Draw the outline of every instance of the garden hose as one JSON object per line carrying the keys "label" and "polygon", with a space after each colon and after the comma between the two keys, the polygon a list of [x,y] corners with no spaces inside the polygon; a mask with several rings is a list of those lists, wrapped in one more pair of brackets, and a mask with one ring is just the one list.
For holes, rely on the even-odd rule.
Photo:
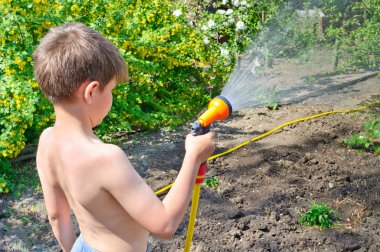
{"label": "garden hose", "polygon": [[191,245],[194,232],[194,229],[195,225],[198,206],[199,202],[201,186],[204,180],[204,178],[206,171],[207,166],[205,163],[201,165],[197,175],[196,181],[193,189],[192,200],[191,208],[190,212],[189,221],[186,238],[184,250],[185,252],[189,252],[190,250]]}
{"label": "garden hose", "polygon": [[192,203],[190,212],[189,221],[187,232],[184,249],[184,252],[189,252],[191,247],[195,224],[199,201],[200,196],[201,184],[195,184],[194,186],[192,198]]}
{"label": "garden hose", "polygon": [[[208,161],[212,160],[230,153],[243,147],[249,144],[249,143],[257,141],[268,136],[281,129],[285,127],[296,123],[305,121],[328,115],[340,113],[349,113],[358,111],[363,110],[375,104],[380,104],[380,99],[364,106],[349,110],[335,110],[322,113],[311,116],[298,119],[290,121],[278,126],[267,132],[251,139],[228,150],[218,154],[212,156],[208,158]],[[199,203],[201,182],[198,181],[203,181],[204,177],[203,173],[202,178],[198,178],[199,174],[198,175],[197,180],[193,190],[191,210],[190,214],[188,227],[184,251],[189,252],[191,247],[195,224],[196,220],[196,216]],[[171,188],[173,184],[169,184],[169,185],[161,189],[156,191],[155,194],[160,194]]]}

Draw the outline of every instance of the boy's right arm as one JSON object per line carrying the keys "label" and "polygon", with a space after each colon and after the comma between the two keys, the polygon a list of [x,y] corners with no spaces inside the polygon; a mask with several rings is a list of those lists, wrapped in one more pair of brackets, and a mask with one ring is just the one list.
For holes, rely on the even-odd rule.
{"label": "boy's right arm", "polygon": [[[112,165],[103,170],[106,174],[102,175],[104,188],[114,196],[127,212],[149,232],[163,239],[168,239],[173,236],[179,225],[190,201],[192,190],[199,167],[212,153],[214,149],[213,134],[208,132],[208,134],[196,137],[188,135],[186,141],[186,152],[182,167],[171,189],[163,201],[161,202],[152,190],[133,168],[123,151],[119,148],[114,146],[110,148],[112,159]],[[109,169],[111,166],[112,172]]]}

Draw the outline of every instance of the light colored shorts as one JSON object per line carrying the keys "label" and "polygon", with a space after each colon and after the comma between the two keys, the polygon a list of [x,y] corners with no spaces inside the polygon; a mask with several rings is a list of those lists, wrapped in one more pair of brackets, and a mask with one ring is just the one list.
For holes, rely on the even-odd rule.
{"label": "light colored shorts", "polygon": [[[88,245],[84,240],[82,236],[82,234],[80,234],[80,235],[75,242],[71,250],[71,252],[99,252]],[[146,252],[150,252],[149,245],[148,243]]]}
{"label": "light colored shorts", "polygon": [[89,246],[84,240],[82,234],[80,234],[80,235],[75,242],[71,250],[71,252],[98,252],[98,251]]}

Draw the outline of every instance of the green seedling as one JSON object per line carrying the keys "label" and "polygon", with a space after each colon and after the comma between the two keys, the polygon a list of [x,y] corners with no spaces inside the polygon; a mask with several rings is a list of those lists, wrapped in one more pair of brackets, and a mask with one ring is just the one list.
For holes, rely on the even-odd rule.
{"label": "green seedling", "polygon": [[308,84],[313,84],[318,80],[313,76],[309,76],[305,78],[305,83]]}
{"label": "green seedling", "polygon": [[334,222],[335,222],[337,218],[337,214],[336,211],[328,207],[327,204],[318,204],[314,202],[313,202],[310,209],[303,215],[300,218],[300,222],[302,225],[309,226],[314,226],[319,228],[320,229],[325,229],[335,226]]}
{"label": "green seedling", "polygon": [[202,187],[211,188],[217,188],[219,186],[219,182],[218,178],[214,176],[215,177],[208,178],[207,177],[203,183],[202,182]]}
{"label": "green seedling", "polygon": [[351,148],[361,150],[369,151],[377,153],[380,153],[380,122],[378,119],[377,121],[369,122],[365,123],[363,127],[363,132],[358,133],[351,136],[343,140],[346,145]]}
{"label": "green seedling", "polygon": [[269,104],[268,103],[267,108],[270,110],[280,110],[278,109],[282,106],[278,104],[279,103],[273,102]]}
{"label": "green seedling", "polygon": [[281,160],[278,160],[277,163],[278,166],[282,166],[286,163],[285,162],[282,158]]}

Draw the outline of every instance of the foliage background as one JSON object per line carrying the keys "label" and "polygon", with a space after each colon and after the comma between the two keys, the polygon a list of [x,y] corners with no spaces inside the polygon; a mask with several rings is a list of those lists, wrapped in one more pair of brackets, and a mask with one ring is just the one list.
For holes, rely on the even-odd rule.
{"label": "foliage background", "polygon": [[[50,27],[54,27],[66,22],[82,22],[101,33],[117,46],[129,65],[130,80],[128,85],[119,85],[114,92],[114,103],[111,111],[101,126],[96,129],[97,133],[103,137],[117,132],[134,130],[139,131],[156,129],[162,127],[174,127],[189,120],[193,116],[208,102],[211,96],[219,92],[233,67],[236,55],[249,43],[249,38],[260,26],[260,16],[255,13],[262,11],[273,12],[279,0],[265,1],[222,1],[217,2],[201,1],[197,4],[201,7],[194,8],[196,1],[186,4],[182,1],[157,0],[151,1],[129,0],[116,1],[104,0],[97,1],[89,0],[0,0],[0,13],[2,20],[0,28],[0,155],[2,191],[6,191],[7,175],[9,159],[17,156],[27,143],[35,143],[42,130],[54,123],[54,112],[52,107],[40,91],[33,75],[32,54],[41,38],[47,33]],[[216,13],[217,9],[230,10],[229,18],[230,22],[225,23],[222,14]],[[238,29],[232,19],[244,22],[244,26]],[[207,29],[201,28],[206,21],[210,25],[210,20],[216,20]],[[223,36],[224,41],[218,40]]]}
{"label": "foliage background", "polygon": [[[31,56],[39,41],[51,28],[66,22],[82,22],[101,33],[117,46],[129,65],[130,79],[128,85],[118,85],[114,92],[114,103],[110,113],[96,130],[98,134],[105,139],[120,131],[137,131],[152,130],[164,127],[175,127],[187,121],[206,105],[210,98],[218,94],[229,76],[238,58],[251,43],[255,36],[277,10],[283,11],[280,7],[283,0],[249,0],[245,1],[233,0],[192,0],[186,1],[154,0],[150,1],[132,0],[113,1],[109,0],[57,0],[53,1],[41,0],[0,0],[0,14],[2,18],[0,25],[0,178],[1,191],[5,191],[8,176],[3,168],[9,163],[9,159],[17,156],[26,144],[36,142],[41,131],[54,123],[54,112],[52,107],[40,91],[33,75],[33,64]],[[328,20],[326,32],[322,39],[328,44],[335,46],[339,65],[344,69],[366,67],[378,68],[380,60],[378,46],[380,42],[380,8],[377,0],[354,1],[338,0],[311,1],[318,2],[325,13],[336,18]],[[314,33],[300,27],[293,27],[288,39],[293,41],[294,49],[313,46]],[[287,24],[279,24],[286,32]]]}

